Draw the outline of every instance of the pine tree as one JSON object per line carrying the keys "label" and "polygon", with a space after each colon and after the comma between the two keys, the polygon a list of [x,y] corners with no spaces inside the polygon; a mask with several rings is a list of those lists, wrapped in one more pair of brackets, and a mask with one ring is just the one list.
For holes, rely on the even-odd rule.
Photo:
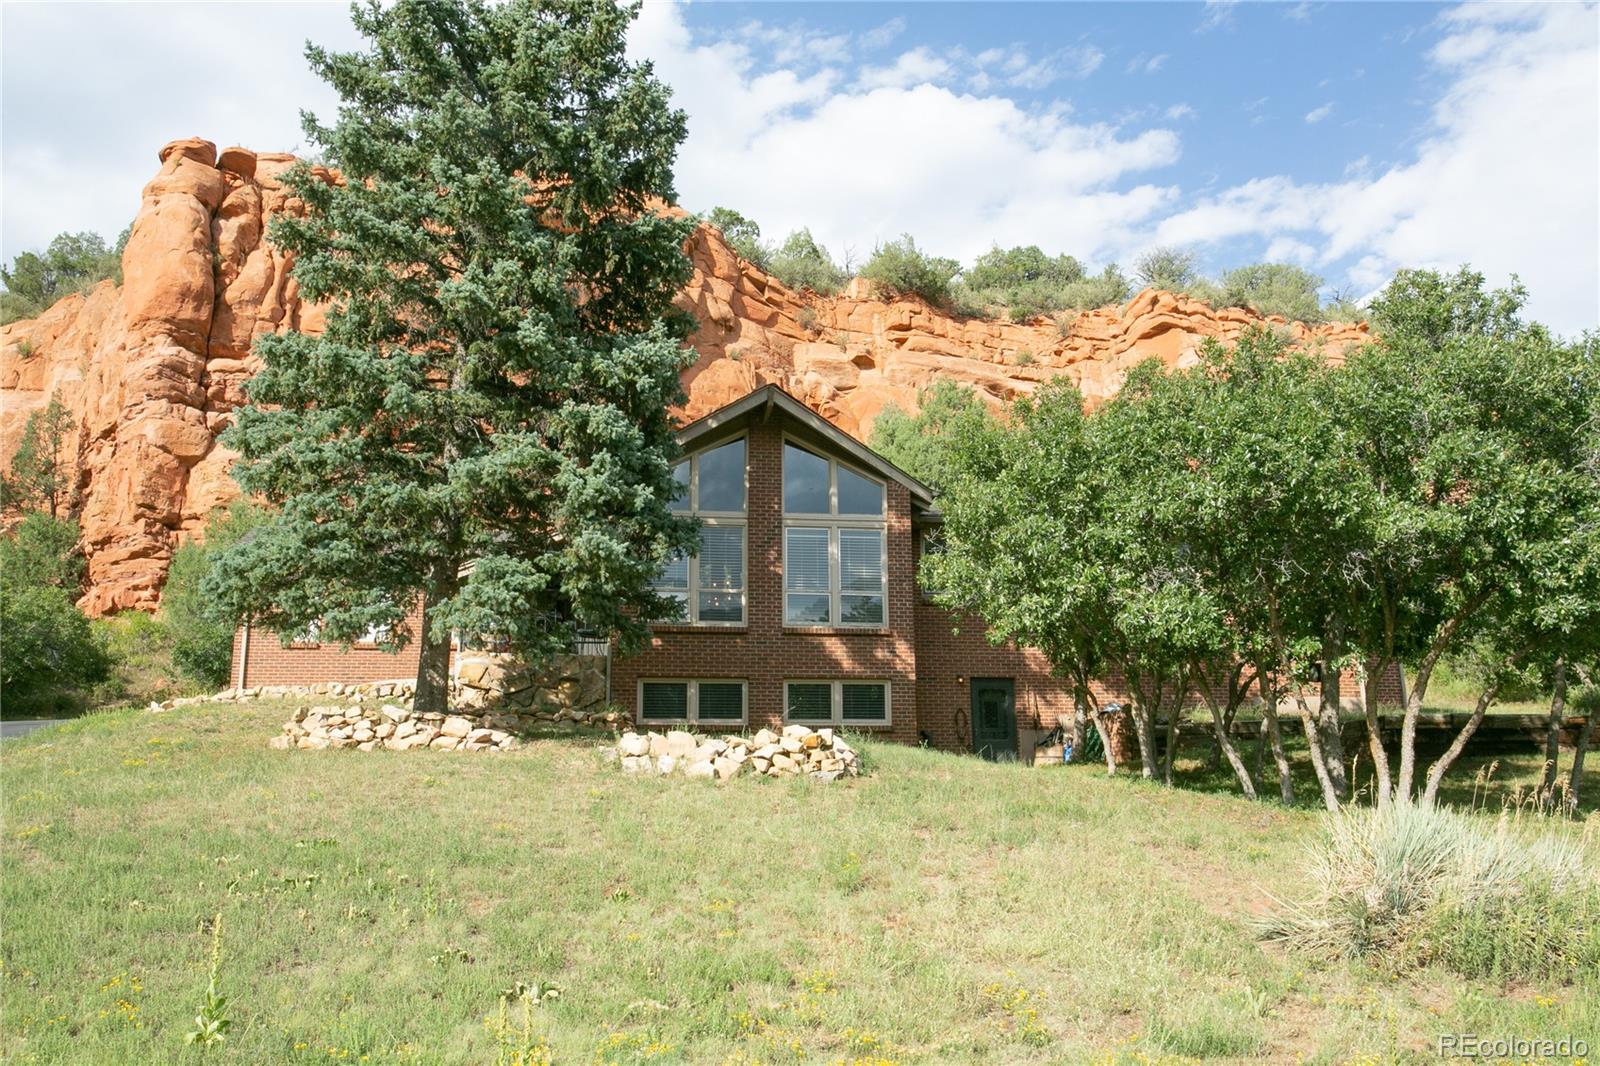
{"label": "pine tree", "polygon": [[[307,213],[275,222],[271,239],[293,256],[302,297],[330,305],[325,334],[264,336],[255,347],[263,365],[226,441],[241,454],[233,470],[241,487],[277,508],[256,534],[224,554],[205,586],[232,611],[282,635],[318,620],[323,638],[350,642],[377,625],[421,644],[416,707],[445,708],[450,631],[505,637],[534,657],[567,646],[577,631],[612,633],[632,648],[645,632],[642,621],[670,610],[647,585],[670,552],[695,548],[695,529],[669,513],[675,445],[667,408],[680,400],[689,319],[671,307],[691,268],[682,248],[692,224],[660,210],[674,199],[671,164],[687,127],[649,66],[624,58],[625,33],[638,8],[604,0],[403,0],[354,9],[367,50],[343,55],[308,46],[310,64],[343,98],[337,123],[326,127],[307,115],[306,131],[340,179],[326,182],[304,165],[286,178]],[[406,632],[405,616],[421,597],[421,632]]]}
{"label": "pine tree", "polygon": [[70,507],[72,490],[77,471],[77,443],[70,439],[75,423],[68,409],[52,396],[45,408],[28,416],[17,452],[13,457],[10,474],[0,479],[0,496],[6,511],[46,511],[54,519]]}

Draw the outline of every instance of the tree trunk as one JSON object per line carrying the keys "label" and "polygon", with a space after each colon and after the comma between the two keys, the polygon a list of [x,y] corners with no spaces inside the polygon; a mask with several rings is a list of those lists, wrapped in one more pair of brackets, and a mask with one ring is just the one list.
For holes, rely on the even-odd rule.
{"label": "tree trunk", "polygon": [[450,638],[448,633],[437,639],[433,632],[433,617],[439,603],[454,592],[457,580],[455,564],[446,562],[435,567],[429,589],[425,592],[419,639],[419,662],[413,706],[417,713],[444,713],[448,712]]}
{"label": "tree trunk", "polygon": [[1154,750],[1154,731],[1150,708],[1144,701],[1136,699],[1133,703],[1132,714],[1140,756],[1142,777],[1153,780],[1158,776]]}
{"label": "tree trunk", "polygon": [[1557,657],[1552,675],[1553,691],[1547,727],[1545,747],[1545,762],[1540,794],[1542,803],[1547,807],[1552,806],[1558,773],[1560,731],[1565,716],[1567,680],[1567,666],[1564,658]]}
{"label": "tree trunk", "polygon": [[1200,686],[1202,694],[1211,714],[1218,741],[1225,757],[1234,771],[1247,798],[1253,801],[1257,799],[1256,788],[1249,772],[1232,742],[1224,723],[1223,714],[1210,687],[1202,676]]}
{"label": "tree trunk", "polygon": [[1433,670],[1463,622],[1487,599],[1487,592],[1480,592],[1441,626],[1428,650],[1418,664],[1418,671],[1410,690],[1406,695],[1400,746],[1400,765],[1394,795],[1397,800],[1407,802],[1411,801],[1415,774],[1415,740],[1417,723]]}
{"label": "tree trunk", "polygon": [[1432,764],[1427,772],[1422,799],[1423,806],[1433,806],[1436,801],[1438,788],[1443,776],[1460,755],[1485,716],[1487,708],[1493,703],[1501,684],[1496,681],[1482,692],[1471,715],[1445,752]]}
{"label": "tree trunk", "polygon": [[1281,725],[1278,709],[1278,693],[1275,685],[1265,685],[1263,689],[1263,727],[1269,741],[1278,773],[1281,801],[1291,806],[1294,802],[1294,789],[1290,764],[1283,745]]}
{"label": "tree trunk", "polygon": [[1099,735],[1108,776],[1115,776],[1117,772],[1116,760],[1112,745],[1112,739],[1100,713],[1096,710],[1092,713],[1094,727]]}
{"label": "tree trunk", "polygon": [[[1265,753],[1267,742],[1267,722],[1264,714],[1262,720],[1258,725],[1256,741],[1253,754],[1252,779],[1258,783],[1262,781]],[[1216,749],[1220,754],[1220,745]]]}
{"label": "tree trunk", "polygon": [[1166,786],[1171,787],[1173,783],[1172,774],[1180,733],[1184,699],[1187,693],[1187,686],[1180,681],[1180,690],[1168,713],[1163,764],[1163,781]]}
{"label": "tree trunk", "polygon": [[1325,806],[1329,812],[1339,811],[1339,798],[1328,770],[1316,715],[1307,704],[1303,689],[1296,684],[1296,699],[1305,733],[1313,767],[1320,785]]}
{"label": "tree trunk", "polygon": [[1577,740],[1573,762],[1569,774],[1566,802],[1573,811],[1577,809],[1586,753],[1600,727],[1600,699],[1595,699],[1591,704],[1585,723]]}
{"label": "tree trunk", "polygon": [[1380,809],[1389,805],[1389,801],[1394,798],[1394,783],[1389,776],[1389,753],[1383,748],[1383,727],[1378,714],[1378,687],[1383,679],[1383,672],[1389,668],[1388,662],[1379,658],[1376,670],[1368,670],[1364,663],[1361,667],[1361,708],[1367,718],[1367,750],[1372,756],[1373,789]]}
{"label": "tree trunk", "polygon": [[1326,757],[1329,776],[1340,799],[1347,799],[1349,795],[1349,784],[1346,773],[1342,740],[1341,709],[1342,670],[1334,665],[1329,646],[1325,644],[1322,679],[1317,720]]}
{"label": "tree trunk", "polygon": [[1088,713],[1087,702],[1083,685],[1074,683],[1073,712],[1068,740],[1075,757],[1081,755],[1084,738],[1086,720]]}

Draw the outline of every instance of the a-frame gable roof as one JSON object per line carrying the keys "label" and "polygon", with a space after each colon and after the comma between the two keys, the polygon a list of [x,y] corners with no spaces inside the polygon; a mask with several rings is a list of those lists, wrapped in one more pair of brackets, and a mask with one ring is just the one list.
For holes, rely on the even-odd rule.
{"label": "a-frame gable roof", "polygon": [[676,433],[679,444],[689,451],[732,432],[751,422],[765,422],[776,412],[798,423],[811,435],[815,436],[859,466],[905,486],[918,508],[930,512],[935,511],[932,490],[924,483],[904,471],[883,456],[837,427],[777,385],[767,384],[683,427]]}

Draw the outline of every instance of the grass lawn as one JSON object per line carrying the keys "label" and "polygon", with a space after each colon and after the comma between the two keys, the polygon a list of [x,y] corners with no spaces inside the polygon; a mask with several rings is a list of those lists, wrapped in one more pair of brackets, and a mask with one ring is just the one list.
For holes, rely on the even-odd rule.
{"label": "grass lawn", "polygon": [[[1229,1062],[1385,1063],[1431,1061],[1438,1033],[1584,1038],[1600,1049],[1600,976],[1584,987],[1497,986],[1431,970],[1402,974],[1300,957],[1257,941],[1249,920],[1301,886],[1297,861],[1318,816],[1207,791],[1168,790],[1086,768],[1027,768],[870,743],[871,776],[837,786],[747,778],[728,783],[627,777],[599,762],[594,738],[550,738],[505,755],[266,750],[285,710],[268,706],[217,706],[160,714],[126,710],[73,721],[1,748],[0,1057],[9,1062],[506,1063],[518,1043],[545,1048],[554,1063]],[[220,983],[233,1025],[225,1044],[204,1054],[183,1041],[203,1000],[216,913],[223,919]],[[536,1008],[513,1007],[501,1026],[501,993],[520,982],[561,990]]]}

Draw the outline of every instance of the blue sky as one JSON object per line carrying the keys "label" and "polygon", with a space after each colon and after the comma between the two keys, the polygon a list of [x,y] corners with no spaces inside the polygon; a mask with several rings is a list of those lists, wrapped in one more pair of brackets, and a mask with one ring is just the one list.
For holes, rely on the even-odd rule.
{"label": "blue sky", "polygon": [[[1593,4],[1211,3],[938,4],[648,3],[630,39],[633,54],[653,59],[691,119],[677,174],[681,201],[692,210],[726,204],[754,217],[772,239],[804,224],[836,252],[864,259],[875,243],[909,230],[928,250],[969,260],[993,243],[1036,243],[1095,264],[1128,264],[1157,244],[1188,247],[1210,273],[1264,258],[1296,262],[1325,277],[1328,288],[1365,296],[1401,266],[1475,265],[1499,282],[1518,272],[1532,292],[1531,312],[1567,333],[1600,324],[1600,13]],[[7,5],[0,9],[3,38],[3,253],[7,258],[63,229],[94,228],[113,236],[131,218],[161,142],[189,134],[273,151],[301,148],[296,109],[330,113],[334,100],[305,70],[300,47],[307,36],[340,48],[356,43],[341,4]]]}

